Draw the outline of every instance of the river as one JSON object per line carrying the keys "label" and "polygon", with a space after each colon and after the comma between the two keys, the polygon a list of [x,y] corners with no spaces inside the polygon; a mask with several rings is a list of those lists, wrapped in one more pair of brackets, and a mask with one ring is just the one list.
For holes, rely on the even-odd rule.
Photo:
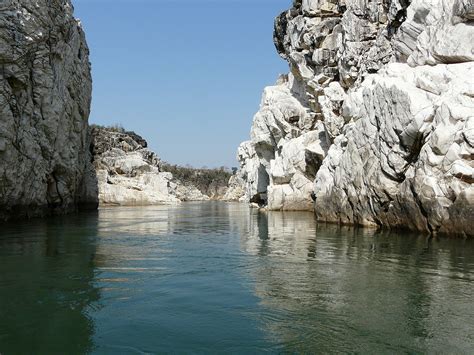
{"label": "river", "polygon": [[259,213],[243,204],[215,202],[136,208],[102,208],[96,213],[10,223],[0,226],[0,354],[52,354],[237,353],[474,353],[474,240],[436,238],[410,233],[381,232],[317,224],[312,213],[282,212]]}

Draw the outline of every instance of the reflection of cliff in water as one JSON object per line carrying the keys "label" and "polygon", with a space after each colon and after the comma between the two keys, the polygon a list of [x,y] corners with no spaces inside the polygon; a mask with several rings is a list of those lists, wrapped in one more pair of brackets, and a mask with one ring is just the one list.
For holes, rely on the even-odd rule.
{"label": "reflection of cliff in water", "polygon": [[99,212],[98,239],[96,261],[98,266],[109,266],[115,262],[126,260],[135,260],[139,258],[147,258],[151,254],[156,255],[161,253],[165,258],[180,238],[208,235],[213,238],[234,233],[238,235],[243,227],[248,226],[249,220],[249,209],[247,205],[236,203],[226,203],[217,201],[209,202],[188,202],[176,205],[162,205],[139,207],[102,208]]}
{"label": "reflection of cliff in water", "polygon": [[93,214],[59,217],[52,219],[28,221],[22,224],[18,223],[2,225],[0,232],[0,283],[2,287],[0,294],[0,353],[11,354],[15,353],[34,354],[64,353],[64,348],[73,353],[87,353],[93,349],[92,338],[94,331],[94,325],[88,313],[99,298],[99,292],[94,286],[94,273],[93,262],[95,251],[94,239],[97,232],[97,214]]}
{"label": "reflection of cliff in water", "polygon": [[[242,233],[242,247],[247,253],[260,256],[260,261],[255,269],[255,292],[264,308],[263,321],[271,339],[279,342],[284,350],[291,352],[363,351],[369,349],[419,351],[456,349],[460,352],[468,351],[474,340],[470,329],[474,329],[472,306],[463,300],[473,299],[474,295],[472,267],[474,263],[474,243],[470,241],[438,239],[430,239],[424,236],[409,235],[317,225],[312,214],[296,213],[269,212],[252,215],[249,229],[250,233]],[[445,300],[457,300],[451,303]]]}

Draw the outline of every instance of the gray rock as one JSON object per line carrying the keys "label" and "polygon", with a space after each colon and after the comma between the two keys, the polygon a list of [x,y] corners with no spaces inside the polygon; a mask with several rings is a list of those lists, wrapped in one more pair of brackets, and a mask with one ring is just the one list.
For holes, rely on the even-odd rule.
{"label": "gray rock", "polygon": [[38,0],[34,2],[25,0],[8,0],[0,2],[0,108],[0,219],[15,217],[43,215],[49,213],[64,213],[82,208],[97,208],[97,184],[90,163],[91,159],[88,147],[88,120],[91,97],[91,79],[88,48],[80,23],[73,16],[73,9],[70,0]]}

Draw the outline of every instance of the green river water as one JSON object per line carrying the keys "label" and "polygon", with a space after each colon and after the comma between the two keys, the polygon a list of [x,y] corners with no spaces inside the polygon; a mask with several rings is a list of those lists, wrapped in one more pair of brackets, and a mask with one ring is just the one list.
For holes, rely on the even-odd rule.
{"label": "green river water", "polygon": [[474,242],[470,240],[435,238],[415,234],[381,232],[317,224],[312,213],[257,212],[242,204],[207,202],[140,208],[104,208],[96,213],[18,222],[0,226],[0,354],[64,354],[233,353],[359,353],[364,354],[407,353],[474,354]]}

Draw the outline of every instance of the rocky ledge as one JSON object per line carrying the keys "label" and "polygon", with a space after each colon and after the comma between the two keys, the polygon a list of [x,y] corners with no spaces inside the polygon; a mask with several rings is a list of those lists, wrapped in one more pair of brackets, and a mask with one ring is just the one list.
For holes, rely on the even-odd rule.
{"label": "rocky ledge", "polygon": [[0,220],[16,217],[33,216],[72,211],[82,208],[97,208],[97,189],[88,148],[89,144],[87,135],[92,83],[90,73],[89,52],[81,25],[73,16],[73,9],[70,0],[5,0],[0,3]]}
{"label": "rocky ledge", "polygon": [[275,21],[274,42],[279,53],[290,65],[290,74],[280,77],[276,85],[265,89],[260,110],[255,116],[251,132],[251,140],[242,144],[238,152],[247,200],[278,210],[314,210],[320,221],[371,226],[400,227],[429,232],[465,235],[474,235],[474,80],[474,1],[468,0],[295,0],[291,9],[281,14]]}
{"label": "rocky ledge", "polygon": [[119,127],[105,127],[93,125],[91,129],[92,142],[91,151],[98,181],[99,200],[102,205],[125,205],[129,206],[162,204],[167,203],[178,203],[182,201],[196,201],[221,200],[234,201],[239,199],[243,192],[239,184],[234,181],[238,178],[223,169],[198,169],[182,167],[165,163],[152,151],[148,147],[147,141],[137,134]]}

